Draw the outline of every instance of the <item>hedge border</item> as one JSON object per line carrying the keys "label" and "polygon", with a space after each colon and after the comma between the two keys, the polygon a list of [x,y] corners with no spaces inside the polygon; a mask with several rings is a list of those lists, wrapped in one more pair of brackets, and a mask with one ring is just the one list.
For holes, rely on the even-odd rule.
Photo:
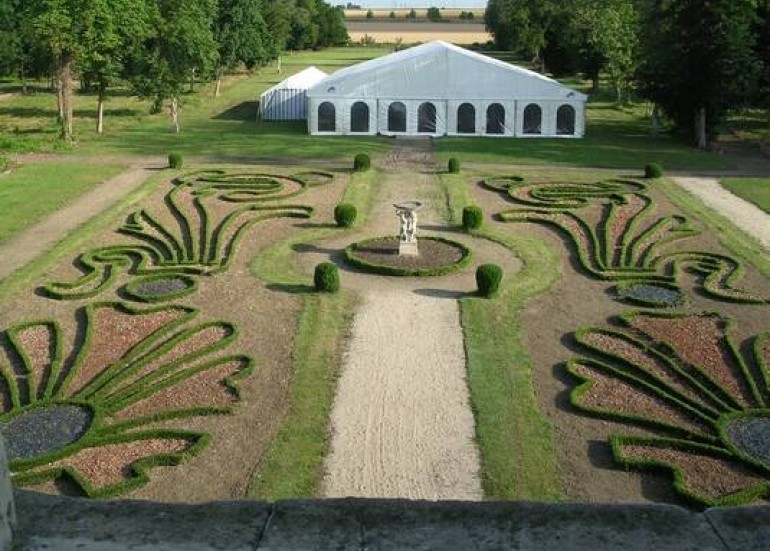
{"label": "hedge border", "polygon": [[[140,209],[131,213],[117,231],[139,241],[135,244],[100,247],[80,254],[74,262],[83,275],[71,282],[51,282],[40,288],[46,296],[56,299],[83,299],[94,298],[113,284],[121,267],[134,277],[174,272],[189,275],[213,274],[229,269],[240,241],[252,226],[264,221],[276,218],[309,218],[315,210],[310,206],[295,204],[264,204],[268,202],[282,200],[303,193],[309,185],[301,178],[252,172],[230,172],[223,170],[200,170],[177,177],[171,181],[172,188],[165,196],[165,207],[177,223],[164,225],[146,210]],[[204,204],[204,199],[212,196],[241,205],[217,221]],[[193,208],[187,208],[178,201],[178,194],[194,189]],[[292,181],[299,185],[299,189],[287,194],[275,196],[284,189],[279,180]],[[246,200],[232,196],[251,187],[255,195]]]}
{"label": "hedge border", "polygon": [[[609,179],[588,184],[525,184],[497,187],[485,186],[499,192],[504,192],[516,202],[524,204],[528,207],[504,211],[498,215],[504,222],[533,222],[552,226],[568,237],[583,269],[594,278],[613,281],[633,280],[675,285],[685,270],[692,269],[704,277],[701,286],[704,292],[717,299],[746,304],[762,304],[770,301],[735,288],[734,283],[744,275],[745,269],[741,262],[727,255],[697,251],[680,251],[666,252],[662,250],[674,241],[698,235],[684,215],[671,215],[649,220],[655,202],[646,194],[647,186],[635,180],[625,179]],[[593,199],[605,200],[606,211],[594,226],[574,212]],[[614,238],[611,233],[622,207],[627,204],[629,195],[643,201],[643,206],[629,217],[618,236]],[[513,192],[527,190],[527,198]],[[662,237],[656,237],[660,232],[664,232]]]}
{"label": "hedge border", "polygon": [[344,253],[346,261],[352,265],[365,271],[381,275],[416,277],[439,276],[449,274],[460,270],[469,265],[472,259],[472,253],[470,248],[456,241],[441,237],[433,236],[422,236],[417,240],[430,240],[445,243],[460,249],[462,256],[457,262],[440,266],[435,268],[403,268],[395,266],[368,262],[355,256],[356,249],[367,244],[385,239],[398,239],[398,236],[381,236],[352,243],[346,247]]}
{"label": "hedge border", "polygon": [[[770,411],[760,387],[770,376],[762,350],[763,344],[770,340],[770,333],[760,333],[754,340],[753,354],[761,372],[756,373],[749,369],[750,360],[739,353],[732,336],[733,320],[717,313],[683,314],[636,311],[623,314],[619,319],[624,326],[623,330],[588,327],[574,333],[578,344],[601,357],[575,357],[566,364],[566,371],[579,382],[570,390],[569,403],[578,410],[598,418],[662,432],[667,436],[644,436],[612,435],[610,439],[614,459],[619,464],[639,469],[665,469],[673,474],[675,490],[690,502],[700,506],[746,504],[762,496],[770,496],[770,466],[750,456],[734,446],[726,430],[727,423],[736,418],[754,416],[769,417]],[[675,346],[653,338],[647,334],[638,338],[633,321],[638,316],[666,319],[686,319],[692,317],[714,317],[719,322],[721,335],[739,374],[757,404],[744,406],[708,371],[688,363],[680,358]],[[689,491],[680,468],[662,461],[652,461],[626,456],[622,448],[627,443],[681,450],[686,452],[710,455],[717,458],[733,461],[768,478],[768,483],[749,486],[743,490],[715,498]],[[684,427],[647,416],[594,407],[582,403],[582,398],[594,385],[592,378],[578,372],[580,366],[599,371],[635,388],[639,393],[662,400],[669,406],[711,428],[711,434],[696,434]],[[673,373],[687,385],[698,401],[689,397],[651,371],[622,355],[588,342],[585,337],[592,334],[606,335],[624,341]]]}
{"label": "hedge border", "polygon": [[[86,408],[92,413],[92,421],[88,429],[78,440],[56,450],[34,457],[17,459],[9,462],[13,481],[19,485],[36,484],[65,474],[74,480],[88,497],[108,497],[118,495],[142,485],[149,480],[146,470],[155,465],[175,465],[198,453],[210,442],[211,436],[207,432],[156,428],[140,431],[134,429],[163,420],[205,415],[230,413],[235,406],[203,406],[169,410],[131,420],[107,424],[108,419],[123,409],[202,372],[235,362],[239,364],[231,375],[222,379],[224,385],[240,400],[239,381],[253,371],[254,361],[250,356],[238,355],[214,356],[238,338],[237,327],[225,322],[195,322],[199,310],[175,305],[138,310],[119,302],[100,302],[84,306],[84,338],[66,373],[63,373],[63,331],[54,319],[19,324],[7,330],[8,339],[30,381],[25,401],[14,376],[1,367],[0,374],[8,389],[13,407],[0,418],[7,421],[33,409],[66,403]],[[112,309],[127,315],[152,315],[160,312],[177,311],[182,315],[153,331],[132,345],[122,356],[76,391],[72,392],[68,387],[88,356],[95,326],[94,319],[96,311],[103,308]],[[86,448],[153,438],[168,438],[189,440],[191,447],[179,453],[150,455],[131,463],[131,476],[119,483],[98,488],[69,468],[34,470],[39,467],[72,455]],[[31,359],[19,339],[19,333],[37,326],[43,326],[53,333],[54,350],[45,390],[35,378]],[[221,327],[227,333],[214,342],[162,365],[123,388],[115,388],[186,340],[211,327]],[[207,356],[213,359],[201,362]]]}

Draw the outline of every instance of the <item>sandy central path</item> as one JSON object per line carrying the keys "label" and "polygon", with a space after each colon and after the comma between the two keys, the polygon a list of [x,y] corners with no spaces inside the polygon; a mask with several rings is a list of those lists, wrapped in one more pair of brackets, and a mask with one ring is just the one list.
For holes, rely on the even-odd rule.
{"label": "sandy central path", "polygon": [[419,295],[397,289],[365,293],[355,318],[352,335],[332,419],[334,430],[332,452],[327,460],[326,496],[397,497],[419,499],[481,499],[481,491],[478,477],[479,459],[473,442],[474,422],[468,403],[463,345],[457,302]]}
{"label": "sandy central path", "polygon": [[[324,496],[393,497],[436,500],[449,499],[478,500],[482,498],[479,455],[475,443],[475,426],[468,395],[463,337],[457,300],[441,293],[419,292],[426,287],[458,285],[453,278],[385,278],[350,274],[345,284],[360,291],[361,301],[355,316],[332,415],[331,451],[325,463]],[[391,203],[405,199],[427,200],[431,207],[420,213],[420,224],[434,225],[440,222],[436,211],[436,176],[423,170],[430,167],[431,155],[418,144],[396,148],[385,162],[388,173],[382,182],[381,193],[366,229],[369,235],[390,235],[399,226]]]}

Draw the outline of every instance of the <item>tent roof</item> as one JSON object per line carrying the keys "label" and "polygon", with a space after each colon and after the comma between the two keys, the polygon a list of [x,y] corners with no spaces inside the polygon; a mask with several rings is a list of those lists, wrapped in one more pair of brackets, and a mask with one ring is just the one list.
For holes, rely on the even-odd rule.
{"label": "tent roof", "polygon": [[278,89],[292,89],[307,90],[320,81],[326,78],[328,74],[314,66],[311,66],[289,77],[278,83],[261,94],[262,97]]}
{"label": "tent roof", "polygon": [[507,98],[587,100],[587,96],[536,72],[479,54],[442,41],[433,41],[428,43],[400,51],[339,70],[309,89],[307,95],[314,98],[387,98],[420,99],[503,99]]}

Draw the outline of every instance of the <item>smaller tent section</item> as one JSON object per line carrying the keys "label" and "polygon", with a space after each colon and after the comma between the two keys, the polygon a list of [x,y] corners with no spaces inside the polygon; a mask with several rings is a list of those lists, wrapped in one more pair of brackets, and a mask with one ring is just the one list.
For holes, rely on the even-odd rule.
{"label": "smaller tent section", "polygon": [[539,137],[581,138],[584,133],[586,96],[538,73],[440,41],[433,41],[339,70],[308,90],[308,130],[312,135],[461,136],[534,138]]}
{"label": "smaller tent section", "polygon": [[287,78],[261,94],[259,105],[259,112],[262,120],[305,120],[307,115],[306,106],[306,91],[311,87],[327,77],[326,73],[312,66]]}

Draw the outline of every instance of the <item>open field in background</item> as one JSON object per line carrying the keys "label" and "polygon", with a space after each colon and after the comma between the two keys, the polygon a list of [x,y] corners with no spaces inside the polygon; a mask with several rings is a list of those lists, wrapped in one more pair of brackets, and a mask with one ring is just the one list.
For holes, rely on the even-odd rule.
{"label": "open field in background", "polygon": [[399,39],[405,44],[410,44],[435,40],[440,40],[461,45],[465,44],[484,43],[492,39],[491,35],[487,32],[483,23],[455,23],[407,22],[403,21],[391,22],[380,20],[366,20],[362,21],[348,21],[346,24],[351,41],[360,43],[366,35],[380,44],[396,43]]}
{"label": "open field in background", "polygon": [[[345,21],[366,20],[368,11],[372,12],[373,20],[386,19],[390,20],[390,13],[393,12],[396,20],[401,19],[406,19],[412,8],[363,8],[359,9],[348,9],[344,10]],[[460,22],[459,17],[461,13],[467,12],[473,13],[474,19],[483,22],[485,8],[440,8],[442,19],[452,21]],[[417,20],[427,20],[427,8],[414,8],[417,16]]]}

